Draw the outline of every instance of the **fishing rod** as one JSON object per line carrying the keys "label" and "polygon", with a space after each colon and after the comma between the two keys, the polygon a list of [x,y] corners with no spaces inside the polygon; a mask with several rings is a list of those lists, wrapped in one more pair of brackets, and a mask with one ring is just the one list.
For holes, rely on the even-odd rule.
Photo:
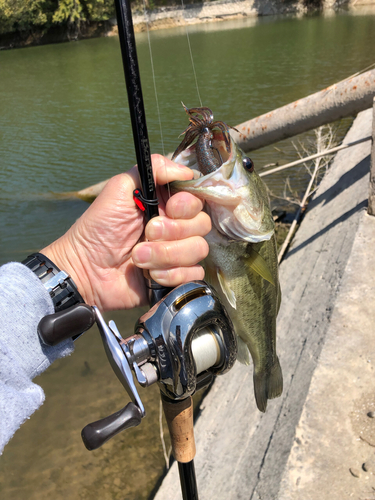
{"label": "fishing rod", "polygon": [[[135,148],[142,191],[134,190],[135,201],[140,208],[145,210],[146,222],[158,215],[158,204],[152,170],[151,157],[142,91],[131,10],[130,0],[115,0],[118,28],[132,127]],[[190,381],[191,388],[186,385],[186,370],[180,369],[178,374],[174,373],[172,379],[176,380],[176,374],[180,384],[184,380],[185,389],[176,394],[175,388],[162,386],[161,392],[164,411],[171,436],[173,452],[179,466],[181,487],[184,499],[198,499],[198,495],[194,465],[195,446],[193,429],[192,386],[196,391],[196,381]],[[194,304],[195,314],[197,310],[197,304],[194,299],[199,301],[208,290],[193,285],[174,290],[168,298],[170,300],[173,294],[177,296],[171,303],[176,301],[180,304]],[[197,328],[189,329],[183,333],[182,329],[187,329],[182,325],[176,325],[176,339],[172,339],[173,351],[180,353],[182,364],[186,364],[185,354],[180,345],[188,345],[193,343],[193,329],[196,333]],[[145,277],[149,293],[149,301],[151,307],[168,294],[170,290]],[[226,316],[227,323],[222,330],[228,332],[225,336],[211,337],[212,333],[208,333],[208,341],[220,342],[223,347],[233,335],[229,333],[232,329]],[[161,323],[157,328],[153,325],[149,332],[157,332],[158,337],[162,328]],[[144,331],[145,326],[141,317],[139,328]],[[232,362],[228,357],[225,364],[227,369]],[[162,310],[160,303],[154,314]],[[105,329],[101,322],[102,336]],[[153,381],[155,372],[150,372]],[[201,310],[200,317],[205,316]],[[162,343],[167,339],[164,335]],[[214,364],[221,360],[215,359]],[[221,310],[219,316],[224,316]],[[208,378],[211,382],[212,374]],[[168,300],[162,304],[167,305]],[[177,347],[176,342],[181,344]]]}
{"label": "fishing rod", "polygon": [[[207,386],[212,380],[214,373],[222,373],[230,369],[235,360],[236,340],[231,322],[214,291],[204,283],[191,283],[175,289],[171,291],[146,278],[146,285],[149,289],[149,300],[151,306],[157,305],[146,314],[146,321],[142,316],[136,328],[138,335],[146,332],[156,340],[162,362],[159,366],[159,383],[164,411],[171,437],[173,453],[178,463],[183,500],[199,500],[194,466],[195,447],[193,427],[193,411],[191,395],[201,387]],[[156,191],[152,170],[150,150],[139,69],[130,2],[129,0],[115,0],[118,28],[135,148],[142,191],[136,190],[134,194],[136,203],[145,208],[146,222],[158,214]],[[165,315],[170,316],[171,310],[177,306],[178,311],[173,319],[175,331],[166,331]],[[174,361],[165,362],[165,348],[181,359],[178,367],[167,366]],[[149,372],[150,380],[144,384],[155,381],[155,373],[149,366],[145,373]],[[211,349],[211,356],[205,357],[197,347],[199,342],[206,353]],[[99,316],[99,323],[102,336],[105,336],[105,327]],[[186,319],[190,317],[197,318],[193,327]],[[185,317],[181,323],[177,318],[182,313]],[[185,354],[190,347],[193,355]],[[142,384],[141,380],[135,371],[138,381]],[[199,366],[198,357],[203,365]],[[199,331],[199,340],[195,337]]]}
{"label": "fishing rod", "polygon": [[[143,388],[158,382],[163,406],[171,438],[173,454],[178,463],[183,500],[199,500],[194,464],[195,450],[192,397],[195,392],[208,386],[216,375],[226,373],[234,365],[237,355],[237,341],[232,322],[214,289],[203,281],[196,281],[181,285],[171,290],[161,286],[146,276],[146,285],[149,290],[150,310],[138,320],[133,335],[124,339],[113,320],[107,325],[97,307],[80,304],[59,313],[45,317],[39,326],[39,333],[46,344],[53,345],[73,334],[85,331],[96,321],[110,365],[131,399],[124,408],[107,417],[87,425],[82,431],[82,439],[87,449],[93,450],[98,448],[121,431],[139,425],[146,414],[132,374]],[[151,162],[151,158],[133,26],[129,0],[115,0],[119,34],[131,120],[141,188],[134,191],[134,200],[138,207],[145,212],[146,223],[159,214],[157,197]]]}
{"label": "fishing rod", "polygon": [[[119,36],[131,119],[134,142],[142,191],[135,190],[134,195],[136,204],[145,211],[146,223],[152,218],[159,215],[155,183],[153,176],[150,150],[144,105],[132,18],[130,0],[115,0]],[[194,441],[192,400],[190,396],[181,402],[169,402],[169,398],[163,398],[163,407],[170,430],[175,456],[179,463],[180,477],[181,486],[184,499],[198,499],[197,488],[194,465],[195,445]],[[150,306],[154,305],[170,291],[145,276],[146,285],[148,289]],[[181,422],[179,429],[186,433],[184,451],[177,446],[178,438],[175,431],[170,428],[177,426],[177,422]],[[181,450],[182,456],[178,455]]]}
{"label": "fishing rod", "polygon": [[[151,219],[159,215],[158,206],[158,202],[152,168],[150,147],[149,142],[141,83],[131,9],[130,0],[115,0],[118,29],[129,107],[135,149],[141,186],[141,190],[134,190],[134,198],[139,208],[145,212],[146,223]],[[151,307],[170,291],[170,289],[162,286],[145,276],[146,284],[149,291],[149,300]]]}

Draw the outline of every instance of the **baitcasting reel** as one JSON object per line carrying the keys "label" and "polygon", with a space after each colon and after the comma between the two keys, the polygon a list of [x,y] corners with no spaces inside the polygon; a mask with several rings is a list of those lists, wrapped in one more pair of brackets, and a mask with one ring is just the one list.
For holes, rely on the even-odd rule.
{"label": "baitcasting reel", "polygon": [[145,410],[135,385],[132,372],[141,386],[146,387],[158,382],[164,401],[183,401],[201,388],[207,386],[216,374],[223,374],[232,367],[236,359],[237,351],[237,341],[231,320],[212,287],[203,281],[195,281],[176,287],[139,319],[134,335],[123,339],[114,322],[110,321],[108,326],[97,308],[93,308],[106,353],[110,363],[120,381],[132,400],[122,410],[86,426],[82,432],[82,438],[86,447],[90,450],[96,449],[122,430],[139,425],[145,414]]}

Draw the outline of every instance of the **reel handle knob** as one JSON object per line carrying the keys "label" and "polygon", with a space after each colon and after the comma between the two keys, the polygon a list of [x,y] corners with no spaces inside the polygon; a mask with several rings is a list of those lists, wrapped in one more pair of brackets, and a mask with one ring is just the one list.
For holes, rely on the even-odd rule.
{"label": "reel handle knob", "polygon": [[86,448],[91,451],[97,449],[114,436],[123,430],[137,426],[141,423],[142,415],[140,408],[130,401],[124,408],[109,416],[85,426],[81,433],[83,442]]}
{"label": "reel handle knob", "polygon": [[41,319],[38,325],[38,334],[44,344],[51,346],[53,346],[71,337],[75,338],[93,326],[96,320],[95,314],[92,307],[83,303],[79,303],[71,307],[59,312],[45,316]]}

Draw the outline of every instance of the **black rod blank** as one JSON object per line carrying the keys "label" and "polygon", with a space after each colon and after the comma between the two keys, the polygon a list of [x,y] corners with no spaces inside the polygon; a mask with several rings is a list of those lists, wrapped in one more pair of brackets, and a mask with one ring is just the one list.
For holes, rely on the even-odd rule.
{"label": "black rod blank", "polygon": [[[150,148],[144,106],[138,62],[132,17],[130,5],[130,0],[115,0],[119,36],[129,105],[134,142],[142,193],[143,197],[142,201],[146,211],[146,222],[159,215],[156,190],[152,169]],[[152,280],[146,278],[146,286],[148,290],[149,301],[152,306],[164,297],[171,289],[162,286]]]}
{"label": "black rod blank", "polygon": [[198,500],[198,494],[194,464],[193,460],[187,463],[182,463],[178,462],[179,473],[180,477],[181,488],[183,500]]}
{"label": "black rod blank", "polygon": [[[126,0],[115,0],[119,36],[128,97],[134,142],[143,196],[146,200],[156,200],[156,190],[152,170],[151,157],[141,83],[138,62],[131,10],[130,1]],[[147,221],[159,214],[157,204],[151,205],[146,203],[146,213]]]}
{"label": "black rod blank", "polygon": [[[127,90],[134,142],[143,196],[146,200],[153,201],[157,198],[151,163],[151,156],[146,121],[140,77],[130,3],[130,0],[115,0],[119,36]],[[193,460],[186,464],[178,463],[179,467],[181,487],[184,500],[198,500],[198,494]],[[151,280],[145,280],[152,293],[150,299],[151,306],[165,295],[169,290],[162,287]],[[146,204],[146,214],[147,220],[159,215],[157,204]]]}

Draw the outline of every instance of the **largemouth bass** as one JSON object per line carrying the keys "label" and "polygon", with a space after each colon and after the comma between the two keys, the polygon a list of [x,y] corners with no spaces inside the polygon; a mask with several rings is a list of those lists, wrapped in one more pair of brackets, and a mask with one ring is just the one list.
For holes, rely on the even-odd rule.
{"label": "largemouth bass", "polygon": [[[206,201],[205,209],[212,219],[212,230],[206,237],[210,251],[204,263],[207,281],[213,285],[223,302],[233,322],[238,338],[238,361],[250,365],[250,353],[254,364],[254,389],[257,408],[264,413],[268,400],[281,395],[283,386],[282,372],[276,352],[276,317],[279,309],[281,297],[278,274],[277,252],[273,220],[266,189],[262,181],[255,171],[253,163],[238,147],[228,133],[228,127],[222,122],[213,122],[212,112],[207,108],[196,108],[192,110],[184,109],[190,114],[190,125],[186,132],[185,138],[175,152],[174,159],[196,171],[195,180],[170,183],[172,191],[187,191]],[[190,145],[197,136],[199,141]],[[206,138],[202,143],[203,133]]]}

